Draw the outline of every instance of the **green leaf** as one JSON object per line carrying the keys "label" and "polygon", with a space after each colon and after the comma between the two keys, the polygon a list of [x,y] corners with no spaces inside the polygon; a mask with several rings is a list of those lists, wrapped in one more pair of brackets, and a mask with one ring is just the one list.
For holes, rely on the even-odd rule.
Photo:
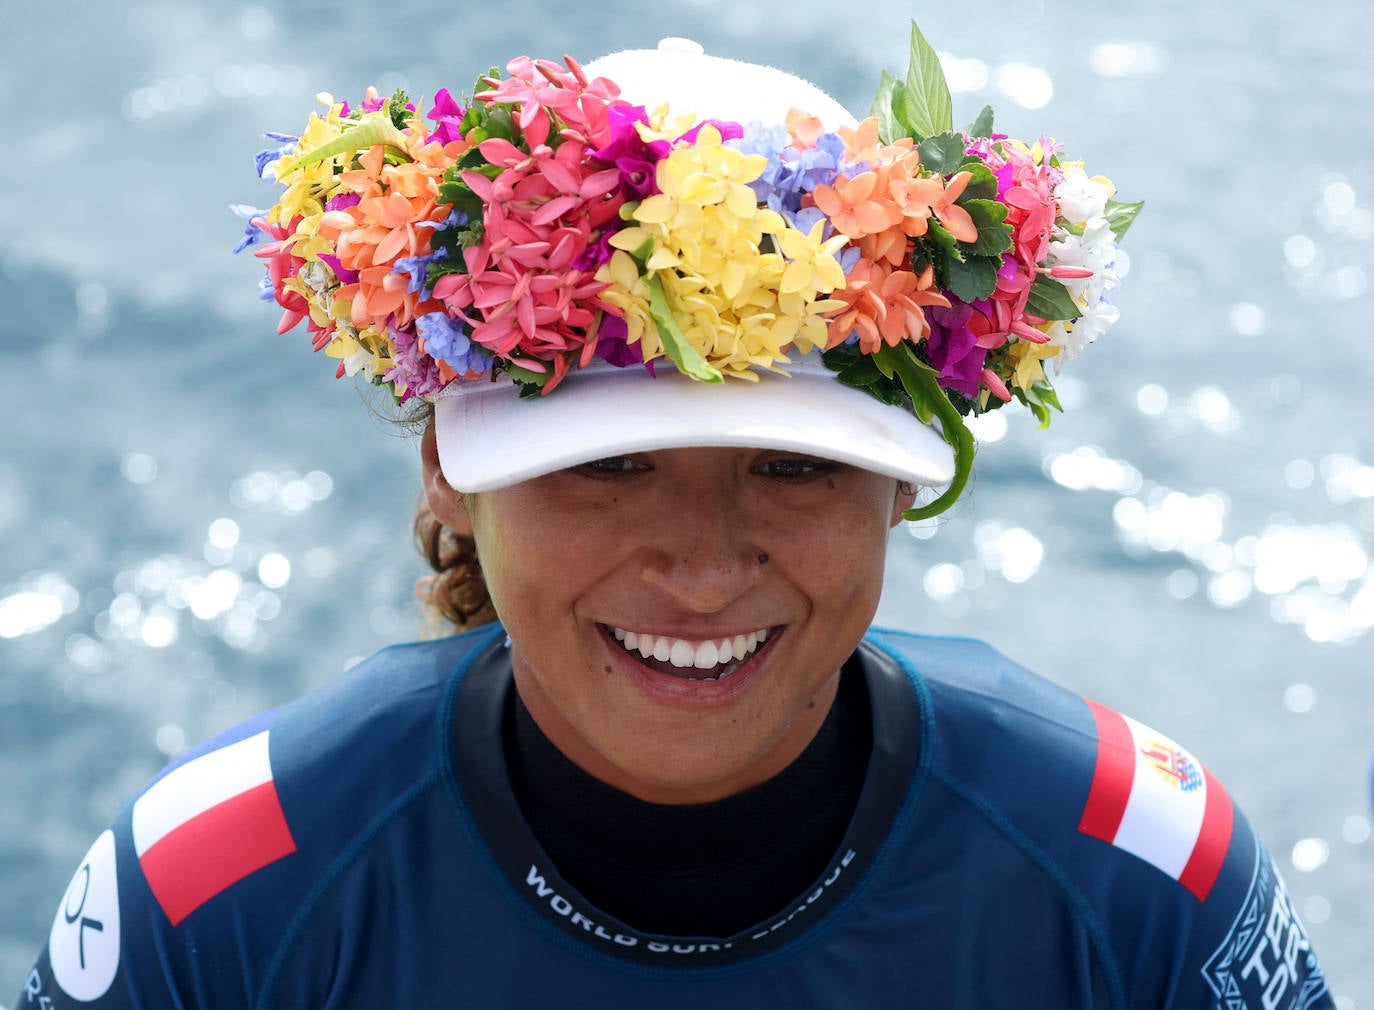
{"label": "green leaf", "polygon": [[283,166],[276,171],[278,181],[308,165],[339,155],[368,149],[381,143],[405,153],[405,136],[384,116],[376,115],[343,132],[340,136]]}
{"label": "green leaf", "polygon": [[910,132],[903,115],[905,101],[904,97],[905,85],[883,70],[878,92],[869,111],[878,119],[880,139],[885,143],[893,143],[896,139],[908,136]]}
{"label": "green leaf", "polygon": [[985,105],[976,118],[963,132],[971,138],[991,138],[993,130],[994,111],[990,105]]}
{"label": "green leaf", "polygon": [[387,102],[386,107],[387,114],[394,126],[398,129],[404,129],[411,114],[406,107],[410,102],[409,97],[404,90],[398,88]]}
{"label": "green leaf", "polygon": [[504,370],[521,388],[519,395],[526,398],[539,393],[552,376],[552,371],[538,372],[524,368],[516,364],[511,360],[506,363]]}
{"label": "green leaf", "polygon": [[995,289],[997,277],[997,263],[1001,261],[979,256],[974,256],[962,261],[954,260],[949,263],[950,280],[949,289],[964,302],[973,302],[989,297]]}
{"label": "green leaf", "polygon": [[942,290],[950,287],[950,264],[963,260],[963,254],[959,247],[958,240],[936,220],[932,219],[928,222],[927,233],[915,242],[911,259],[913,269],[918,273],[923,272],[927,265],[934,266],[935,287]]}
{"label": "green leaf", "polygon": [[645,279],[650,292],[650,314],[656,325],[665,350],[670,358],[682,373],[703,382],[718,383],[724,380],[722,373],[707,362],[701,354],[688,342],[677,324],[658,276],[653,273]]}
{"label": "green leaf", "polygon": [[944,132],[928,136],[918,145],[921,165],[928,170],[947,177],[955,173],[963,163],[966,142],[963,136],[950,132]]}
{"label": "green leaf", "polygon": [[997,180],[991,169],[978,158],[969,158],[961,163],[956,170],[968,172],[972,176],[956,203],[962,205],[971,200],[995,200],[997,195]]}
{"label": "green leaf", "polygon": [[880,368],[886,366],[897,374],[910,398],[917,417],[928,425],[934,417],[939,417],[942,436],[954,451],[955,471],[952,480],[943,493],[927,505],[905,511],[902,518],[916,522],[942,513],[960,497],[971,473],[976,445],[961,416],[938,383],[938,375],[932,367],[919,360],[909,344],[904,342],[895,348],[884,346],[875,355]]}
{"label": "green leaf", "polygon": [[1031,410],[1039,422],[1038,427],[1042,430],[1048,427],[1052,416],[1051,409],[1062,412],[1062,407],[1058,399],[1057,394],[1047,377],[1033,383],[1029,391],[1014,387],[1013,392],[1016,397]]}
{"label": "green leaf", "polygon": [[1074,319],[1082,314],[1082,310],[1075,302],[1063,284],[1052,278],[1041,274],[1036,276],[1029,293],[1026,308],[1027,313],[1045,321]]}
{"label": "green leaf", "polygon": [[1114,199],[1108,199],[1104,214],[1115,237],[1118,242],[1122,239],[1144,205],[1144,201],[1130,202],[1118,201]]}
{"label": "green leaf", "polygon": [[914,129],[918,140],[953,129],[951,96],[937,55],[913,21],[911,27],[910,62],[906,77],[904,98],[905,118]]}
{"label": "green leaf", "polygon": [[969,214],[978,230],[978,239],[973,243],[964,245],[965,254],[975,256],[998,256],[1012,249],[1012,226],[1004,223],[1008,210],[1008,206],[996,200],[974,199],[958,202]]}

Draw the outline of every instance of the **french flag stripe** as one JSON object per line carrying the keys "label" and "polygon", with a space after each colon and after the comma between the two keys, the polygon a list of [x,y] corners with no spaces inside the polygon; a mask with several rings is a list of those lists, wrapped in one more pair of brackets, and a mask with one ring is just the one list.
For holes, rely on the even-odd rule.
{"label": "french flag stripe", "polygon": [[1094,775],[1078,830],[1130,852],[1179,881],[1200,900],[1206,899],[1219,873],[1231,840],[1233,812],[1230,799],[1224,788],[1196,759],[1173,741],[1138,722],[1097,703],[1088,701],[1098,733],[1098,752]]}
{"label": "french flag stripe", "polygon": [[265,730],[197,757],[173,769],[152,784],[135,801],[132,813],[132,832],[139,863],[159,904],[175,926],[207,901],[255,871],[297,850],[281,805],[269,759],[269,731]]}
{"label": "french flag stripe", "polygon": [[176,827],[229,799],[272,780],[268,749],[269,731],[264,730],[252,736],[205,754],[172,770],[149,786],[135,802],[132,814],[132,829],[136,852],[140,856]]}
{"label": "french flag stripe", "polygon": [[284,817],[274,783],[268,782],[245,791],[198,815],[166,834],[140,857],[140,864],[152,891],[174,927],[180,924],[192,911],[253,872],[295,851],[296,847]]}

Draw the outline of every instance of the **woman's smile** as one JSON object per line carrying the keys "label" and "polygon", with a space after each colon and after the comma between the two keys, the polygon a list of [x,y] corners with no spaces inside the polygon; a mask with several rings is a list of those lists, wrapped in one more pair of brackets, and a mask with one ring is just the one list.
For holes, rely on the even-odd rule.
{"label": "woman's smile", "polygon": [[841,666],[872,619],[881,589],[887,534],[907,503],[893,479],[824,459],[774,450],[721,448],[656,450],[596,461],[464,499],[491,596],[512,639],[512,666],[520,696],[545,735],[582,769],[624,791],[658,803],[704,802],[766,780],[788,765],[808,744],[830,710]]}

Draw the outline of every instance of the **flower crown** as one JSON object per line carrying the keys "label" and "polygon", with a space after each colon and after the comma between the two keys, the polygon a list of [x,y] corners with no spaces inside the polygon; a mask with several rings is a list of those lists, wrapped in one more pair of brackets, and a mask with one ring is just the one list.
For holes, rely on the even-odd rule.
{"label": "flower crown", "polygon": [[971,469],[974,442],[962,419],[1018,398],[1045,425],[1058,402],[1043,363],[1060,366],[1114,324],[1119,312],[1102,298],[1125,270],[1117,244],[1142,205],[1115,201],[1112,182],[1087,173],[1047,138],[1030,145],[994,132],[990,107],[963,131],[953,130],[950,95],[935,53],[913,23],[910,68],[904,81],[884,74],[871,119],[830,133],[802,109],[781,125],[704,120],[631,105],[605,77],[590,80],[571,56],[562,65],[521,57],[479,79],[472,100],[461,104],[444,88],[423,117],[402,92],[383,100],[371,89],[359,109],[319,95],[328,112],[312,115],[301,135],[268,134],[279,145],[257,155],[258,173],[285,188],[271,209],[234,208],[250,222],[236,253],[266,235],[264,295],[284,307],[279,333],[305,320],[315,348],[339,360],[338,376],[362,373],[398,398],[435,397],[446,385],[505,373],[526,396],[552,393],[567,374],[595,361],[650,371],[666,362],[697,381],[756,380],[761,370],[784,372],[792,354],[817,351],[840,380],[933,421],[956,452],[956,476],[942,496],[907,518],[933,516],[958,497]]}

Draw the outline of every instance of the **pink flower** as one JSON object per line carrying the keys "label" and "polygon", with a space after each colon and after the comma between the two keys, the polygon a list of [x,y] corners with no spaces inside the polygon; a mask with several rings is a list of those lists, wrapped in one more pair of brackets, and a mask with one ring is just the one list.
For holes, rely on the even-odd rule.
{"label": "pink flower", "polygon": [[493,354],[520,360],[521,365],[538,372],[541,362],[552,364],[555,382],[566,365],[559,362],[571,352],[582,350],[604,306],[598,297],[607,285],[594,280],[594,267],[586,268],[587,250],[619,222],[618,211],[625,198],[617,190],[620,175],[615,168],[600,169],[588,159],[584,143],[564,140],[556,152],[543,145],[528,153],[503,140],[488,140],[479,147],[485,159],[505,169],[494,181],[477,172],[464,173],[463,179],[484,202],[482,243],[463,251],[468,273],[447,275],[436,282],[433,295],[472,326],[472,339]]}

